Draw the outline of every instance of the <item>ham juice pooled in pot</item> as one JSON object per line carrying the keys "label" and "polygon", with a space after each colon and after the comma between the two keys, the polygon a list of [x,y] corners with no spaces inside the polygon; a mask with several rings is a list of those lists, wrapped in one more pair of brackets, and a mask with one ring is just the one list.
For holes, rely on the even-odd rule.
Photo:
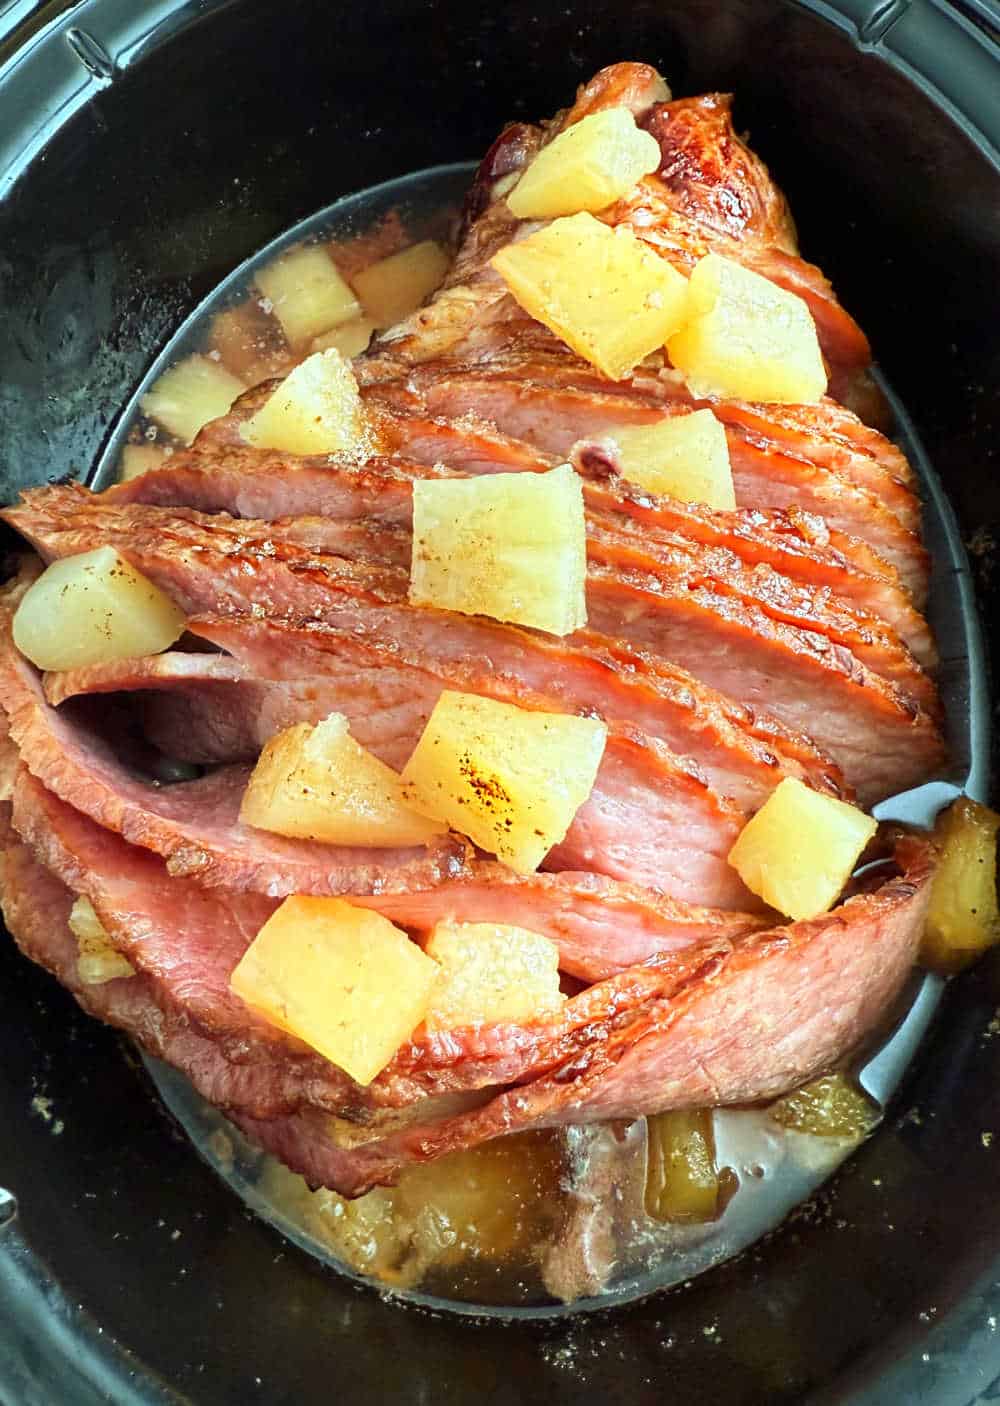
{"label": "ham juice pooled in pot", "polygon": [[726,95],[674,100],[654,69],[627,62],[600,71],[552,121],[503,131],[473,179],[460,220],[384,218],[366,231],[288,243],[253,266],[250,284],[198,322],[195,345],[148,386],[110,488],[48,485],[3,512],[27,545],[1,601],[0,704],[6,731],[2,908],[14,940],[102,1018],[167,1066],[262,1200],[314,1248],[387,1287],[510,1306],[591,1300],[679,1279],[746,1242],[730,1225],[774,1180],[771,1221],[876,1127],[881,1111],[856,1078],[863,1055],[895,1016],[915,963],[953,972],[998,938],[994,859],[997,817],[964,798],[929,832],[877,824],[872,807],[948,772],[935,643],[925,617],[929,575],[915,476],[900,447],[854,412],[876,405],[868,342],[819,269],[800,258],[789,210],[763,164],[735,134]]}

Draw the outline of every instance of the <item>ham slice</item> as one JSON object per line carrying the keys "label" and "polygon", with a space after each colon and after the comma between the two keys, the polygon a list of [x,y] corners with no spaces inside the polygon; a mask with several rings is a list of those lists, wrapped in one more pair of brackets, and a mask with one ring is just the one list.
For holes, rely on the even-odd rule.
{"label": "ham slice", "polygon": [[[866,804],[925,780],[943,763],[944,747],[936,723],[907,696],[869,670],[846,649],[811,631],[796,629],[694,577],[669,583],[639,570],[621,574],[604,565],[591,564],[588,580],[589,623],[604,635],[620,635],[695,673],[712,687],[773,714],[788,727],[812,736],[833,758]],[[276,616],[312,618],[342,625],[345,597],[388,603],[404,599],[406,573],[314,553],[268,536],[267,525],[222,522],[187,510],[113,506],[69,485],[28,493],[22,506],[2,514],[47,556],[65,556],[101,543],[115,546],[134,566],[170,593],[188,613],[253,610]]]}
{"label": "ham slice", "polygon": [[[398,770],[409,756],[410,737],[425,721],[412,681],[437,677],[452,687],[515,700],[521,688],[548,696],[553,710],[592,713],[628,724],[661,741],[707,776],[716,792],[746,810],[756,809],[783,776],[794,776],[826,794],[848,795],[837,770],[806,742],[750,709],[736,706],[697,683],[693,677],[592,633],[582,631],[574,649],[537,634],[480,619],[389,606],[365,608],[338,628],[242,616],[196,617],[189,622],[189,632],[230,652],[235,658],[174,652],[46,675],[44,692],[53,706],[80,694],[131,691],[165,694],[162,705],[147,701],[144,719],[155,744],[168,755],[197,762],[252,760],[273,733],[298,721],[316,722],[333,710],[347,714],[355,737]],[[469,662],[489,660],[488,674]]]}
{"label": "ham slice", "polygon": [[[375,554],[408,566],[407,544],[386,532],[374,543],[373,529],[408,527],[411,521],[410,486],[415,479],[451,476],[442,461],[431,457],[439,446],[455,455],[461,473],[509,469],[503,458],[487,467],[474,455],[487,452],[475,445],[462,458],[460,430],[452,433],[443,446],[417,430],[418,448],[427,450],[426,462],[384,457],[360,467],[325,457],[301,458],[236,445],[172,456],[165,466],[113,488],[104,495],[109,501],[167,507],[177,506],[274,523],[284,540],[353,557]],[[614,450],[609,441],[581,442],[573,448],[573,461],[587,480],[584,489],[591,542],[602,533],[629,534],[651,550],[697,552],[699,548],[711,549],[720,569],[780,572],[782,592],[820,592],[824,611],[855,617],[862,629],[884,633],[886,625],[895,631],[924,666],[934,668],[936,655],[928,627],[885,564],[857,563],[858,552],[832,547],[821,520],[806,514],[746,510],[730,513],[644,494],[614,472]],[[751,576],[743,588],[779,609],[775,590],[764,590]],[[552,466],[553,456],[539,456],[534,466],[539,472]]]}
{"label": "ham slice", "polygon": [[[529,1026],[480,1026],[463,1034],[457,1053],[454,1032],[417,1033],[374,1083],[363,1089],[309,1048],[253,1013],[229,989],[230,974],[256,933],[277,906],[275,900],[240,892],[204,889],[191,881],[173,878],[158,859],[99,826],[51,794],[22,768],[15,788],[13,826],[36,860],[75,894],[83,893],[89,898],[116,949],[124,953],[153,992],[158,1007],[173,1018],[182,1016],[198,1033],[213,1040],[226,1061],[238,1066],[253,1066],[260,1078],[243,1110],[265,1117],[309,1105],[349,1118],[369,1109],[400,1108],[441,1092],[475,1091],[481,1078],[494,1082],[562,1056],[567,1040],[578,1041],[599,1002],[635,1000],[645,992],[647,978],[616,965],[618,979],[593,996],[567,1003],[567,1015]],[[705,913],[659,952],[734,940],[763,921]],[[132,1031],[142,1042],[143,1029]]]}
{"label": "ham slice", "polygon": [[[14,651],[9,639],[0,646],[0,700],[30,771],[52,790],[102,824],[165,857],[172,873],[197,876],[201,883],[248,889],[269,894],[366,894],[458,877],[472,863],[471,848],[457,837],[445,837],[423,849],[376,849],[290,840],[241,824],[238,812],[250,773],[248,767],[226,766],[199,779],[163,787],[138,778],[119,762],[114,748],[95,730],[48,705],[33,671]],[[758,906],[726,859],[746,819],[741,809],[715,794],[695,765],[676,757],[661,743],[626,725],[612,723],[594,788],[575,815],[565,839],[546,856],[546,868],[593,871],[655,889],[679,899],[728,909]],[[400,767],[412,750],[445,683],[457,683],[411,667],[402,680],[408,707],[394,711],[388,737],[365,736],[373,751]],[[522,689],[515,692],[518,706],[546,712],[550,700]],[[470,690],[510,698],[497,681],[472,676]],[[184,725],[191,716],[183,714],[175,749],[184,756]],[[217,750],[221,731],[214,717],[207,732]],[[204,675],[203,656],[195,655],[195,680]],[[260,694],[251,685],[250,707]]]}
{"label": "ham slice", "polygon": [[727,948],[714,944],[657,959],[642,969],[649,984],[644,998],[595,1023],[594,1039],[560,1065],[501,1093],[477,1109],[455,1116],[413,1121],[385,1135],[376,1126],[368,1142],[337,1148],[312,1111],[278,1121],[237,1119],[241,1127],[315,1184],[328,1184],[352,1196],[394,1178],[402,1166],[514,1131],[688,1107],[750,1103],[770,1098],[827,1070],[851,1051],[889,1009],[915,960],[936,858],[931,844],[909,837],[896,847],[900,875],[817,919],[751,935]]}
{"label": "ham slice", "polygon": [[[520,438],[553,455],[566,458],[580,440],[606,437],[617,427],[657,424],[671,410],[643,396],[608,389],[581,389],[552,385],[546,381],[497,377],[487,368],[438,365],[414,374],[406,383],[380,386],[380,397],[402,410],[415,409],[432,416],[456,417],[470,413],[515,438]],[[896,569],[919,605],[926,597],[929,562],[918,535],[869,489],[828,468],[776,449],[743,433],[727,428],[737,506],[755,509],[801,509],[823,518],[831,528],[862,540]]]}

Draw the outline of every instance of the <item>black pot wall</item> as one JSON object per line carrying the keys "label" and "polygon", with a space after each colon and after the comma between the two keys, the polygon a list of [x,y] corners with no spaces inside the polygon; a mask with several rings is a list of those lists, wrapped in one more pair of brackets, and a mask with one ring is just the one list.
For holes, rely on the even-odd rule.
{"label": "black pot wall", "polygon": [[[995,154],[960,115],[987,125],[1000,82],[985,32],[988,0],[971,0],[978,30],[931,3],[841,5],[865,33],[788,4],[743,1],[505,4],[482,14],[466,3],[278,4],[271,0],[155,6],[89,0],[63,17],[44,7],[18,73],[0,76],[0,132],[12,150],[29,138],[23,67],[30,59],[32,97],[69,80],[90,82],[85,101],[34,156],[0,202],[0,469],[3,495],[67,472],[84,475],[143,367],[198,298],[261,243],[339,194],[424,166],[477,155],[507,118],[550,113],[600,64],[630,56],[658,63],[679,94],[717,86],[737,92],[737,116],[790,194],[806,253],[822,264],[871,334],[880,360],[915,419],[971,539],[991,646],[998,641],[992,534],[1000,517],[995,459],[1000,310],[1000,176]],[[174,1132],[116,1038],[86,1021],[62,992],[5,945],[0,954],[0,1179],[18,1194],[19,1219],[0,1234],[0,1398],[20,1406],[138,1400],[209,1403],[350,1401],[468,1403],[699,1401],[703,1406],[814,1401],[967,1404],[1000,1372],[1000,1045],[988,1028],[1000,1000],[1000,963],[991,960],[953,986],[930,1044],[887,1127],[855,1157],[834,1188],[754,1252],[682,1289],[626,1311],[549,1326],[478,1324],[396,1308],[339,1280],[247,1216]],[[70,24],[101,40],[119,65],[112,78],[88,78],[66,43]],[[922,68],[958,108],[947,115],[918,75]],[[166,19],[149,37],[136,39],[142,13]]]}

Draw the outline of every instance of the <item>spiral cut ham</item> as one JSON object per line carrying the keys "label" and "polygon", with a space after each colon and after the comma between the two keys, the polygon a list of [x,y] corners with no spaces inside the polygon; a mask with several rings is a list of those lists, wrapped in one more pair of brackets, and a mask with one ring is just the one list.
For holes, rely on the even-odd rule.
{"label": "spiral cut ham", "polygon": [[[98,495],[71,483],[34,490],[1,514],[46,563],[108,545],[174,599],[189,619],[186,634],[167,652],[41,674],[14,648],[12,615],[41,566],[27,557],[0,597],[0,886],[5,922],[24,954],[52,972],[86,1009],[175,1066],[246,1134],[309,1180],[355,1197],[406,1167],[518,1130],[770,1099],[835,1066],[884,1020],[915,958],[937,854],[929,839],[895,835],[881,869],[820,918],[786,924],[746,888],[726,857],[743,826],[784,779],[865,807],[940,774],[947,763],[933,639],[923,613],[929,576],[915,476],[898,447],[859,415],[874,405],[867,341],[820,271],[800,257],[788,208],[763,164],[736,135],[725,94],[672,100],[655,69],[623,63],[601,71],[551,123],[508,127],[487,154],[469,192],[460,239],[442,289],[355,362],[371,453],[307,456],[248,446],[241,429],[279,384],[263,382],[153,470]],[[536,153],[584,115],[624,105],[660,145],[660,166],[598,218],[627,229],[685,275],[709,251],[736,260],[807,302],[830,373],[830,394],[811,406],[696,398],[660,352],[612,384],[524,313],[489,262],[502,247],[535,228],[514,218],[503,196]],[[536,874],[518,875],[453,832],[405,849],[338,846],[282,837],[241,823],[240,802],[252,766],[275,733],[341,712],[361,746],[401,770],[445,689],[538,711],[602,718],[608,737],[592,791]],[[416,1030],[366,1087],[243,1004],[229,978],[262,925],[291,894],[341,897],[382,914],[421,944],[442,921],[512,925],[555,943],[567,999],[534,1019]],[[413,484],[432,479],[546,471],[568,460],[582,479],[587,538],[587,626],[566,637],[408,603]],[[708,409],[724,428],[738,506],[727,511],[653,494],[629,482],[614,432]],[[135,974],[93,986],[82,981],[68,915],[82,895]]]}

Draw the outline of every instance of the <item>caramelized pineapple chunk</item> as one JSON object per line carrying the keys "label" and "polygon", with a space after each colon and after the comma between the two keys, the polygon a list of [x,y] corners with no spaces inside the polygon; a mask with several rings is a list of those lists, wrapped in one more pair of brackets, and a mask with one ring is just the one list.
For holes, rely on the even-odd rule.
{"label": "caramelized pineapple chunk", "polygon": [[528,625],[562,637],[585,624],[586,535],[581,481],[569,465],[563,465],[545,473],[502,473],[466,479],[417,480],[413,486],[413,549],[409,597],[411,602]]}
{"label": "caramelized pineapple chunk", "polygon": [[126,481],[138,477],[161,466],[168,456],[165,447],[150,443],[140,444],[129,443],[124,446],[119,461],[119,480]]}
{"label": "caramelized pineapple chunk", "polygon": [[255,274],[255,283],[279,322],[290,345],[295,348],[333,327],[360,316],[362,309],[353,291],[338,271],[328,253],[321,245],[296,248],[280,256]]}
{"label": "caramelized pineapple chunk", "polygon": [[736,504],[726,433],[721,423],[709,409],[668,417],[650,426],[625,426],[611,431],[610,436],[618,447],[621,470],[624,477],[653,493],[667,495],[682,501],[703,503],[712,508],[732,510]]}
{"label": "caramelized pineapple chunk", "polygon": [[77,939],[79,955],[77,963],[78,979],[85,985],[100,985],[112,980],[131,977],[135,974],[134,969],[127,959],[115,949],[106,930],[101,923],[91,903],[87,898],[80,896],[75,901],[69,915],[68,926]]}
{"label": "caramelized pineapple chunk", "polygon": [[233,402],[246,388],[243,382],[224,368],[220,363],[199,354],[194,354],[179,362],[160,377],[142,398],[141,404],[144,413],[186,444],[190,444],[203,426],[227,413]]}
{"label": "caramelized pineapple chunk", "polygon": [[423,950],[439,964],[443,976],[425,1020],[429,1031],[479,1023],[522,1023],[558,1011],[564,1000],[559,985],[557,945],[540,934],[513,926],[476,923],[441,922],[435,926]]}
{"label": "caramelized pineapple chunk", "polygon": [[360,317],[335,327],[313,339],[310,348],[311,353],[315,353],[333,349],[349,360],[359,355],[368,347],[375,325],[370,318]]}
{"label": "caramelized pineapple chunk", "polygon": [[649,133],[638,128],[631,112],[625,108],[609,108],[588,115],[562,132],[538,153],[508,197],[508,206],[517,219],[543,219],[601,210],[631,191],[641,177],[656,170],[662,157],[658,141]]}
{"label": "caramelized pineapple chunk", "polygon": [[877,822],[854,806],[808,789],[799,779],[785,778],[744,828],[727,858],[749,889],[780,912],[795,920],[813,918],[831,908],[854,870],[857,860],[877,830]]}
{"label": "caramelized pineapple chunk", "polygon": [[811,313],[804,300],[732,260],[709,253],[694,268],[687,286],[687,304],[680,328],[670,335],[667,346],[672,364],[682,372],[694,394],[739,398],[752,401],[802,403],[818,401],[826,391],[827,378]]}
{"label": "caramelized pineapple chunk", "polygon": [[295,896],[286,899],[262,927],[231,975],[232,991],[272,1024],[304,1041],[362,1085],[370,1083],[424,1018],[440,974],[436,963],[399,929],[381,915],[339,899]]}
{"label": "caramelized pineapple chunk", "polygon": [[428,240],[412,246],[368,266],[353,278],[353,286],[366,314],[379,329],[390,327],[417,309],[442,283],[449,264],[448,254],[438,243]]}
{"label": "caramelized pineapple chunk", "polygon": [[341,453],[363,453],[366,445],[365,424],[357,383],[349,364],[337,349],[330,349],[312,355],[295,367],[260,409],[240,427],[243,439],[254,447],[275,449],[297,454],[310,455]]}
{"label": "caramelized pineapple chunk", "polygon": [[497,1262],[530,1253],[551,1225],[553,1192],[558,1184],[559,1166],[558,1145],[550,1133],[543,1131],[504,1136],[474,1148],[462,1150],[430,1163],[410,1165],[400,1177],[395,1199],[397,1224],[412,1226],[413,1249],[424,1265],[456,1265],[467,1258]]}
{"label": "caramelized pineapple chunk", "polygon": [[715,1164],[715,1147],[712,1110],[672,1110],[647,1118],[647,1167],[645,1197],[645,1208],[648,1215],[657,1220],[680,1222],[704,1222],[712,1220],[717,1214],[719,1195],[719,1179]]}
{"label": "caramelized pineapple chunk", "polygon": [[444,831],[444,825],[417,814],[403,803],[401,782],[397,773],[363,748],[350,736],[346,716],[334,713],[314,726],[302,722],[270,738],[254,769],[241,803],[240,820],[245,824],[287,836],[334,844],[374,847],[421,845]]}
{"label": "caramelized pineapple chunk", "polygon": [[547,852],[564,838],[575,813],[590,794],[603,753],[607,728],[597,719],[530,711],[486,698],[446,690],[442,693],[402,774],[407,800],[422,813],[447,823],[518,872],[533,873]]}
{"label": "caramelized pineapple chunk", "polygon": [[779,1100],[769,1108],[768,1114],[774,1121],[791,1130],[816,1136],[861,1141],[881,1120],[877,1105],[841,1072],[820,1078]]}
{"label": "caramelized pineapple chunk", "polygon": [[934,834],[941,847],[941,856],[933,881],[925,930],[921,948],[921,962],[937,971],[954,972],[969,964],[987,948],[1000,942],[1000,914],[997,902],[996,867],[997,837],[1000,815],[969,798],[961,797],[938,818]]}
{"label": "caramelized pineapple chunk", "polygon": [[500,250],[491,261],[517,302],[611,380],[621,379],[679,328],[686,309],[686,279],[623,226],[611,229],[586,212],[556,220],[539,231]]}
{"label": "caramelized pineapple chunk", "polygon": [[18,607],[13,620],[13,639],[20,652],[42,670],[61,670],[160,653],[176,641],[185,628],[185,616],[165,593],[127,563],[113,548],[104,547],[53,562],[27,590]]}

